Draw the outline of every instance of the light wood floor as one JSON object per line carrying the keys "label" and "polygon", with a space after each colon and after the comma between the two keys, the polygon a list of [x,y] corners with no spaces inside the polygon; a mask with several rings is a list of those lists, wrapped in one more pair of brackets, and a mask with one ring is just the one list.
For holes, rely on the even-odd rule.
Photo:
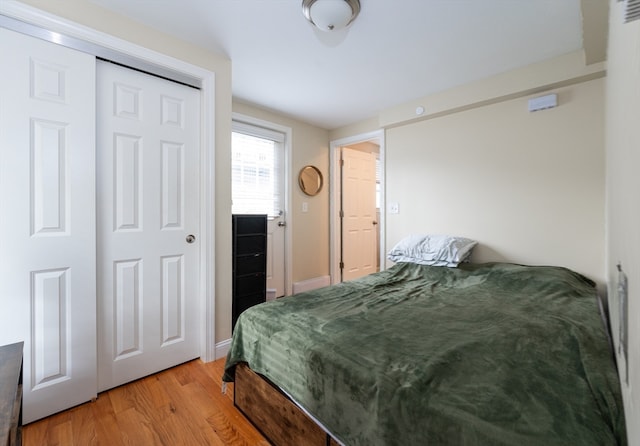
{"label": "light wood floor", "polygon": [[213,445],[266,446],[270,445],[233,405],[233,385],[228,385],[226,394],[222,394],[221,387],[224,359],[208,363],[195,360],[100,394],[96,402],[90,402],[30,424],[23,427],[23,446],[74,446],[102,445],[109,446],[132,445],[138,446],[157,445],[175,446],[185,445]]}

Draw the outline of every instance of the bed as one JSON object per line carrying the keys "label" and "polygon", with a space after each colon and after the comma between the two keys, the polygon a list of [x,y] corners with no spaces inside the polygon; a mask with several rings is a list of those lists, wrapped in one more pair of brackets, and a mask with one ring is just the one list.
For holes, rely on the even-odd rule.
{"label": "bed", "polygon": [[565,268],[497,263],[478,264],[464,263],[451,267],[401,262],[387,270],[356,280],[276,300],[250,308],[239,317],[227,358],[223,381],[235,382],[236,404],[277,445],[323,444],[368,445],[626,445],[625,423],[619,381],[593,281]]}

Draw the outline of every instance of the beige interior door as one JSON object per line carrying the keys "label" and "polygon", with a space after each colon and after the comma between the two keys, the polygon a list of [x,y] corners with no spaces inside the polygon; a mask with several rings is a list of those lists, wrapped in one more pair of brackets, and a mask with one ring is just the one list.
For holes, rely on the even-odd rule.
{"label": "beige interior door", "polygon": [[98,386],[101,391],[195,358],[199,356],[199,170],[199,154],[200,110],[198,90],[99,60],[97,68],[98,166],[97,198],[98,294]]}
{"label": "beige interior door", "polygon": [[375,198],[376,194],[376,155],[343,147],[342,152],[343,163],[342,168],[342,281],[351,280],[375,272],[377,268],[377,219]]}
{"label": "beige interior door", "polygon": [[0,345],[24,340],[23,422],[27,423],[92,399],[97,393],[96,374],[95,219],[95,60],[93,56],[0,28],[0,64],[2,71],[0,86]]}

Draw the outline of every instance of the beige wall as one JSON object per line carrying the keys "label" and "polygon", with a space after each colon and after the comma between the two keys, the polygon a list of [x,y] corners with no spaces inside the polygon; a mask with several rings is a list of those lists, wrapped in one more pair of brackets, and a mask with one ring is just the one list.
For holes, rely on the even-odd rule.
{"label": "beige wall", "polygon": [[[616,341],[619,327],[617,284],[618,275],[616,266],[619,261],[628,276],[629,290],[629,365],[630,377],[628,386],[623,380],[622,386],[626,414],[629,445],[640,445],[640,357],[640,224],[640,173],[640,135],[638,128],[640,115],[640,21],[625,24],[621,23],[623,3],[610,0],[610,32],[609,36],[606,114],[606,166],[607,186],[606,233],[607,247],[606,252],[607,274],[613,334]],[[618,354],[619,369],[624,379],[625,363]]]}
{"label": "beige wall", "polygon": [[354,123],[352,125],[341,127],[336,129],[330,130],[329,135],[330,140],[332,141],[368,133],[380,130],[380,125],[379,118],[377,117]]}
{"label": "beige wall", "polygon": [[567,266],[604,284],[604,147],[603,80],[599,79],[553,90],[559,97],[559,107],[530,114],[527,110],[527,96],[390,129],[386,132],[386,203],[399,202],[400,214],[387,214],[387,249],[408,233],[418,232],[455,234],[479,240],[472,261],[505,261],[529,264],[546,264]]}
{"label": "beige wall", "polygon": [[86,0],[68,0],[62,1],[40,0],[23,0],[24,3],[71,21],[114,36],[215,72],[215,122],[210,124],[215,128],[215,163],[216,224],[215,256],[216,330],[215,337],[217,343],[230,337],[231,279],[231,169],[230,164],[231,116],[231,63],[227,58],[210,52],[145,26],[102,8]]}
{"label": "beige wall", "polygon": [[[234,101],[232,111],[292,128],[292,172],[288,181],[292,191],[292,208],[287,219],[288,227],[293,231],[292,250],[293,263],[292,278],[293,282],[306,280],[329,274],[329,189],[328,185],[329,165],[329,138],[328,131],[242,102]],[[297,175],[302,167],[310,164],[319,168],[324,178],[324,186],[318,195],[310,197],[302,193],[297,183]],[[303,202],[308,202],[308,213],[301,212]]]}

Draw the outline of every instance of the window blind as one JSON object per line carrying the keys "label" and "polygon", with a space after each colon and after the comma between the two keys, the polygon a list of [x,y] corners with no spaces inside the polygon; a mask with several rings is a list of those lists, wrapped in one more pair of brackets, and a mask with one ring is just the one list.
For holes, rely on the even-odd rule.
{"label": "window blind", "polygon": [[280,183],[282,153],[285,135],[279,132],[244,123],[234,122],[232,128],[232,212],[236,214],[267,214],[270,218],[280,215],[282,195]]}

